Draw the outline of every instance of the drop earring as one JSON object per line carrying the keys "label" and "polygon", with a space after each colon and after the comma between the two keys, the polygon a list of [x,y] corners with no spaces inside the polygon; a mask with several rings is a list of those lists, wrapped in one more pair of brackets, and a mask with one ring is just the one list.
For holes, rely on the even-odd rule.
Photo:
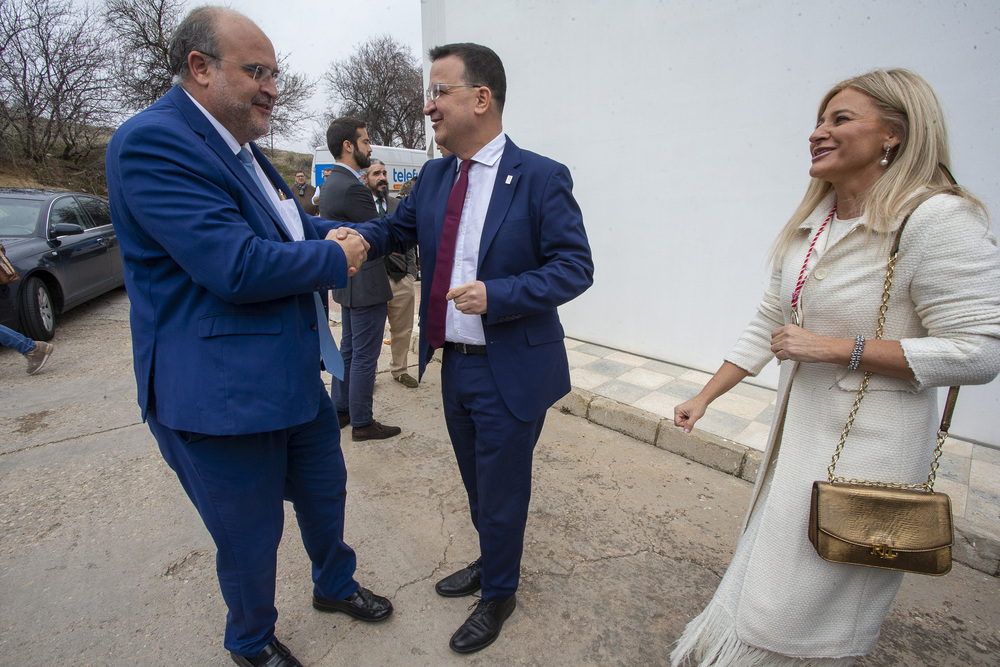
{"label": "drop earring", "polygon": [[887,143],[885,156],[881,159],[879,164],[884,167],[888,165],[889,161],[888,159],[890,151],[893,145]]}

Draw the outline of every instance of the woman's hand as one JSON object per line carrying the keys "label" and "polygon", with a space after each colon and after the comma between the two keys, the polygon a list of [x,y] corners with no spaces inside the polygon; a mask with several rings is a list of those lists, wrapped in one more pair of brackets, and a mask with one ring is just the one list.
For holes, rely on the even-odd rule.
{"label": "woman's hand", "polygon": [[748,375],[748,372],[726,360],[698,395],[674,408],[674,425],[683,428],[685,433],[690,433],[694,425],[705,413],[709,404],[717,398],[728,391]]}
{"label": "woman's hand", "polygon": [[828,362],[832,361],[830,345],[832,341],[837,341],[841,339],[833,339],[810,332],[798,326],[789,324],[781,327],[772,332],[771,345],[771,350],[779,361],[790,360],[805,362]]}
{"label": "woman's hand", "polygon": [[696,397],[674,407],[674,422],[675,426],[682,427],[685,433],[690,433],[695,423],[705,414],[707,407],[707,403],[698,397]]}

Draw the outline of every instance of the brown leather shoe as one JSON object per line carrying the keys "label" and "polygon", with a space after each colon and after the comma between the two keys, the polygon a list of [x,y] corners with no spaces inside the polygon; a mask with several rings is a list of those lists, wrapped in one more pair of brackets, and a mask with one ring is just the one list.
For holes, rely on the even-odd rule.
{"label": "brown leather shoe", "polygon": [[35,348],[24,355],[28,363],[27,374],[33,375],[41,370],[54,349],[54,345],[50,343],[42,341],[35,341]]}
{"label": "brown leather shoe", "polygon": [[376,420],[364,427],[356,427],[352,428],[352,441],[378,440],[393,437],[401,433],[401,427],[383,425]]}
{"label": "brown leather shoe", "polygon": [[338,412],[338,418],[339,426],[342,430],[346,426],[350,424],[350,414],[345,412]]}

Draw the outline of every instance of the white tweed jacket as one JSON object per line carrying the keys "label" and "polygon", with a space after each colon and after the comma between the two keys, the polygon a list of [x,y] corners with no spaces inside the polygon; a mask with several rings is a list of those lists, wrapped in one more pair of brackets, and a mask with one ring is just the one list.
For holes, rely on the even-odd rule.
{"label": "white tweed jacket", "polygon": [[[1000,254],[985,217],[961,197],[940,194],[923,203],[911,216],[902,234],[883,338],[900,341],[906,358],[915,375],[913,382],[874,374],[837,468],[837,475],[875,480],[917,483],[927,480],[939,415],[935,386],[989,383],[1000,371]],[[759,505],[760,524],[733,615],[742,641],[793,657],[861,655],[873,649],[882,621],[902,578],[898,573],[828,563],[818,558],[806,536],[812,481],[827,478],[827,468],[864,374],[834,364],[782,362],[774,422],[748,515]],[[873,234],[868,240],[861,217],[847,234],[832,243],[814,266],[801,295],[802,326],[811,332],[836,337],[875,336],[890,243]],[[833,207],[833,194],[803,224],[799,243],[785,254],[753,319],[727,359],[755,376],[771,359],[771,331],[791,321],[791,297],[812,233]],[[766,495],[760,494],[768,463],[774,465],[774,477]]]}

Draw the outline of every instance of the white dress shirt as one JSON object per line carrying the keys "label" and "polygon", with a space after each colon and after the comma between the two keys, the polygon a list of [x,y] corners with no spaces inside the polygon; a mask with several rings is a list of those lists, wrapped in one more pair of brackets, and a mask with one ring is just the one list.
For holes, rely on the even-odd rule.
{"label": "white dress shirt", "polygon": [[[274,211],[278,212],[285,229],[291,239],[297,241],[304,240],[304,233],[301,220],[294,199],[281,200],[276,189],[254,157],[253,164],[258,177],[273,207]],[[242,147],[231,133],[188,92],[184,91],[196,106],[207,118],[223,139],[234,155],[238,154]],[[246,147],[252,158],[254,154],[247,143]]]}
{"label": "white dress shirt", "polygon": [[[482,233],[501,159],[507,141],[503,132],[483,147],[471,158],[475,164],[470,168],[468,176],[469,182],[458,229],[450,287],[455,287],[476,280]],[[463,314],[455,308],[453,301],[448,301],[446,310],[445,341],[482,345],[486,344],[481,315]],[[455,180],[457,180],[462,160],[457,159]]]}

